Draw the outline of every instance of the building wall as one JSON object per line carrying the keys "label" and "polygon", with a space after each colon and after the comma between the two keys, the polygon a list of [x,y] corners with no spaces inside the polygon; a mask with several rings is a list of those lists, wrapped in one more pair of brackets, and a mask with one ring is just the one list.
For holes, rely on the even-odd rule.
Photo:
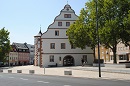
{"label": "building wall", "polygon": [[[58,28],[54,29],[56,28],[52,29],[48,29],[47,32],[46,32],[42,35],[42,39],[50,38],[54,39],[55,38],[69,38],[66,36],[66,32],[68,27],[66,27],[63,29],[61,29],[60,27]],[[59,36],[55,36],[55,31],[59,30],[57,31],[59,31]]]}
{"label": "building wall", "polygon": [[[99,47],[100,51],[100,59],[104,59],[104,62],[110,62],[110,50],[105,48],[104,46],[101,46]],[[97,60],[98,58],[98,47],[95,48],[95,54]]]}
{"label": "building wall", "polygon": [[18,65],[18,52],[10,52],[9,55],[9,64],[12,65]]}
{"label": "building wall", "polygon": [[32,64],[33,64],[34,58],[34,45],[28,44],[26,44],[29,49],[30,54],[29,57],[29,63]]}
{"label": "building wall", "polygon": [[[43,39],[42,48],[44,53],[89,53],[93,54],[93,52],[91,48],[90,47],[86,47],[86,49],[83,49],[83,50],[79,48],[73,49],[71,49],[71,46],[68,40],[69,39]],[[55,49],[50,49],[50,43],[55,43]],[[65,48],[66,47],[65,49],[61,49],[61,43],[65,43],[66,44]]]}
{"label": "building wall", "polygon": [[20,59],[18,59],[20,63],[20,64],[24,65],[22,64],[28,64],[29,62],[29,53],[18,52],[18,58]]}
{"label": "building wall", "polygon": [[[117,49],[117,54],[116,52],[117,57],[116,60],[117,58],[117,63],[122,62],[129,60],[130,60],[130,54],[129,56],[130,49],[129,51],[129,46],[125,46],[124,44],[120,42],[119,44],[118,42]],[[113,54],[112,49],[110,53],[111,58],[110,61],[113,62]]]}
{"label": "building wall", "polygon": [[[92,64],[94,59],[93,60],[93,55],[91,54],[61,54],[63,53],[59,54],[54,54],[56,53],[52,54],[44,54],[42,55],[43,59],[43,67],[48,67],[48,65],[56,65],[56,62],[58,66],[63,66],[63,61],[64,57],[69,55],[73,57],[74,59],[74,65],[77,66],[81,65],[81,58],[83,58],[83,55],[87,55],[87,60],[88,60],[87,64]],[[50,57],[49,59],[50,55],[54,55],[54,62],[50,62]],[[59,61],[59,57],[61,57],[61,61]]]}

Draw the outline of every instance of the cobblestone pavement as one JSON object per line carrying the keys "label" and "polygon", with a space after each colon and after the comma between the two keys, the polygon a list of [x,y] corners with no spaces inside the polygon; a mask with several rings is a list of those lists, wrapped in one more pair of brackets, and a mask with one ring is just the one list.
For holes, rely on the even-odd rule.
{"label": "cobblestone pavement", "polygon": [[[98,67],[83,67],[79,66],[69,67],[56,67],[46,68],[42,68],[35,66],[31,65],[29,66],[21,66],[11,67],[9,68],[7,67],[3,69],[3,73],[8,73],[8,70],[12,70],[12,73],[17,73],[17,70],[22,70],[22,73],[27,74],[29,74],[29,70],[34,70],[35,72],[35,74],[44,75],[51,75],[62,76],[75,77],[88,78],[103,79],[121,80],[123,80],[130,81],[130,68],[116,67],[101,67],[101,77],[99,77]],[[72,75],[66,75],[65,76],[64,71],[72,71]]]}

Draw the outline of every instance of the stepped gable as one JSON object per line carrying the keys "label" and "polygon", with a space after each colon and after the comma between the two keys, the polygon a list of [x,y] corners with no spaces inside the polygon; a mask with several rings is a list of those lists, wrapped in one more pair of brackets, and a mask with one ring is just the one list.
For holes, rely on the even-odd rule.
{"label": "stepped gable", "polygon": [[[55,17],[54,22],[48,26],[48,29],[53,28],[53,26],[56,20],[57,21],[71,21],[69,20],[74,21],[75,21],[75,18],[76,20],[78,16],[76,15],[74,10],[73,10],[69,4],[66,4],[62,10],[61,10],[59,15]],[[73,18],[64,18],[64,14],[71,14],[72,16],[71,17]]]}

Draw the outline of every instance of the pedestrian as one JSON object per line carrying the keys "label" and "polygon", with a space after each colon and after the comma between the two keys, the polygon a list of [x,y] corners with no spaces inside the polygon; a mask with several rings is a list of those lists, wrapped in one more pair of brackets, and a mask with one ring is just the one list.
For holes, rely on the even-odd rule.
{"label": "pedestrian", "polygon": [[84,65],[84,59],[82,57],[81,61],[83,67]]}

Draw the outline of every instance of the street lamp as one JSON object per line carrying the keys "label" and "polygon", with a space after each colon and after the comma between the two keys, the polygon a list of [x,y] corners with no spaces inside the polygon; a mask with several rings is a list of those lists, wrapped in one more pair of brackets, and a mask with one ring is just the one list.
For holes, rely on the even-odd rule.
{"label": "street lamp", "polygon": [[98,25],[98,7],[97,6],[98,0],[94,0],[96,1],[96,25],[97,35],[98,47],[98,61],[99,67],[98,65],[99,69],[99,77],[101,77],[101,73],[100,60],[100,45],[99,38]]}

